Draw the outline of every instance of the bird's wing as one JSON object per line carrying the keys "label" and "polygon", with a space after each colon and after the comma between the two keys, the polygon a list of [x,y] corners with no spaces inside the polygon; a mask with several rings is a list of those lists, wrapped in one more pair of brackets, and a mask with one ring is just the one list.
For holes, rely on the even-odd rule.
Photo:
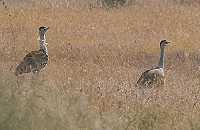
{"label": "bird's wing", "polygon": [[143,72],[139,79],[138,78],[137,84],[143,84],[145,82],[144,79],[145,75],[147,75],[148,74],[150,70],[145,70],[147,71]]}
{"label": "bird's wing", "polygon": [[155,68],[155,69],[150,70],[148,74],[148,76],[159,77],[164,78],[164,74],[163,70],[159,68]]}
{"label": "bird's wing", "polygon": [[28,73],[32,71],[38,70],[42,68],[46,65],[48,60],[48,56],[44,51],[40,50],[38,51],[32,51],[30,52],[25,56],[23,61],[17,66],[16,71],[15,73],[18,74],[24,73]]}
{"label": "bird's wing", "polygon": [[24,58],[24,60],[29,60],[36,59],[46,56],[44,52],[40,50],[38,51],[32,51],[27,54]]}
{"label": "bird's wing", "polygon": [[156,68],[154,69],[146,70],[146,71],[142,73],[142,74],[137,82],[138,85],[142,85],[146,83],[151,84],[154,82],[155,82],[161,79],[164,79],[164,74],[162,70],[158,68]]}
{"label": "bird's wing", "polygon": [[160,69],[154,68],[156,69],[147,70],[149,71],[144,74],[144,79],[151,80],[152,81],[156,79],[157,78],[164,78],[164,74],[162,70]]}
{"label": "bird's wing", "polygon": [[43,62],[48,60],[48,56],[44,51],[40,50],[38,51],[32,51],[29,53],[24,57],[24,61],[30,61],[38,64],[41,65],[43,64]]}

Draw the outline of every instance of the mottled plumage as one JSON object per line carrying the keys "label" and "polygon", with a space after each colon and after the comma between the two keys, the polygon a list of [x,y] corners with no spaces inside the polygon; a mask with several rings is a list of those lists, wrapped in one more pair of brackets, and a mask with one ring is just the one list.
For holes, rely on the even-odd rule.
{"label": "mottled plumage", "polygon": [[32,51],[27,54],[24,58],[22,62],[19,64],[15,70],[15,75],[18,75],[23,73],[38,72],[38,71],[46,66],[48,61],[48,56],[46,44],[48,43],[45,43],[45,35],[46,31],[50,28],[42,27],[41,27],[40,26],[39,31],[40,36],[38,40],[40,45],[40,50],[36,51]]}
{"label": "mottled plumage", "polygon": [[34,72],[38,71],[43,68],[47,65],[48,57],[48,56],[42,49],[38,51],[32,51],[25,56],[23,61],[17,66],[15,73],[16,75],[24,73],[28,73],[33,71]]}
{"label": "mottled plumage", "polygon": [[137,82],[138,85],[146,87],[151,87],[155,86],[158,87],[163,85],[165,81],[165,78],[163,70],[160,68],[156,68],[154,69],[146,70],[146,71],[142,73],[142,74]]}
{"label": "mottled plumage", "polygon": [[164,49],[167,44],[171,42],[171,41],[162,40],[160,43],[161,54],[159,62],[156,68],[144,71],[137,82],[137,85],[144,87],[161,87],[165,82],[164,67]]}

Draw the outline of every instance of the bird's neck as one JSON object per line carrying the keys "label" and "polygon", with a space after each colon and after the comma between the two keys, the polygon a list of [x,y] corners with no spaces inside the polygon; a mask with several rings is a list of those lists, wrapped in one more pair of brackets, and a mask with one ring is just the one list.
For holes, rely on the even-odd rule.
{"label": "bird's neck", "polygon": [[164,47],[160,47],[161,51],[160,59],[158,64],[157,67],[160,68],[164,69]]}
{"label": "bird's neck", "polygon": [[42,49],[47,55],[48,53],[47,54],[48,50],[47,52],[47,46],[45,45],[47,45],[46,41],[45,36],[44,34],[40,34],[39,39],[38,37],[38,41],[40,45],[40,49]]}

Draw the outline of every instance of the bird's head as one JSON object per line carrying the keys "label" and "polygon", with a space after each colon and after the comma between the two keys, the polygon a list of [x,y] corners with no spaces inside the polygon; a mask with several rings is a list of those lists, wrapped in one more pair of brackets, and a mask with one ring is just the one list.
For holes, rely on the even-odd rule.
{"label": "bird's head", "polygon": [[39,33],[40,35],[44,35],[47,31],[49,28],[49,27],[40,26],[42,27],[38,28],[39,29]]}
{"label": "bird's head", "polygon": [[172,42],[172,40],[168,41],[167,40],[163,40],[160,42],[160,46],[163,47],[164,47],[168,44]]}

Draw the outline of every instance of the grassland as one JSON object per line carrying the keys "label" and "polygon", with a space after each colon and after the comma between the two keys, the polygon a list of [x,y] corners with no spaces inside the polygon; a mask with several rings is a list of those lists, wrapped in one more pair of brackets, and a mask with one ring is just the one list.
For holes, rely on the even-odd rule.
{"label": "grassland", "polygon": [[[140,0],[128,4],[121,8],[115,8],[108,10],[96,4],[96,1],[72,1],[58,0],[44,1],[46,0],[16,2],[12,0],[8,0],[5,5],[0,5],[0,99],[0,130],[114,130],[200,130],[200,36],[200,10],[198,1],[189,1],[183,2],[175,1],[153,1]],[[33,74],[24,74],[18,78],[13,75],[13,71],[17,65],[29,51],[38,49],[37,36],[38,38],[38,32],[37,28],[42,25],[51,27],[46,36],[48,44],[48,50],[50,59],[48,64],[42,71],[39,77],[34,77]],[[154,92],[151,97],[150,94],[154,91],[151,89],[145,90],[145,96],[141,96],[140,91],[134,86],[141,73],[145,70],[155,67],[158,61],[159,55],[159,41],[166,38],[174,42],[166,47],[165,67],[166,83],[163,89],[159,91],[157,97]],[[137,98],[136,93],[139,93]]]}

